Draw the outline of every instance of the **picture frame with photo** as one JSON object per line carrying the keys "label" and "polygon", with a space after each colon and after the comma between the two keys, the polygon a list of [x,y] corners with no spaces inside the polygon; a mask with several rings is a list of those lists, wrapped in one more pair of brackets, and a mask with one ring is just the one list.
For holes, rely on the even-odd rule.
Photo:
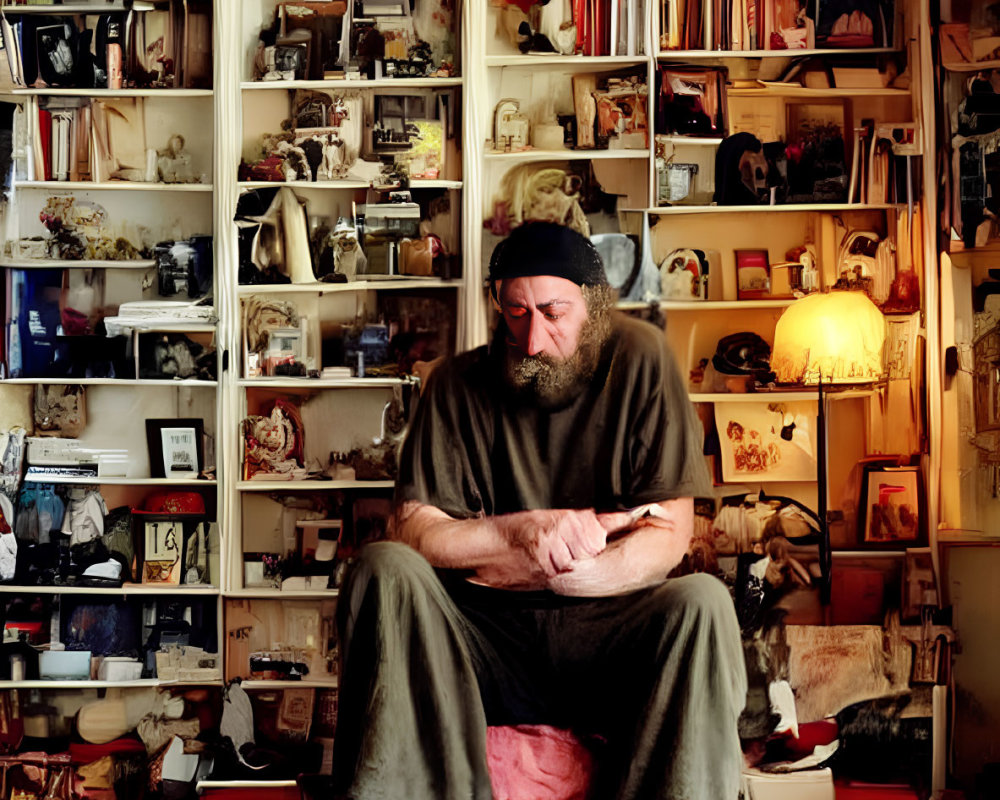
{"label": "picture frame with photo", "polygon": [[735,251],[735,256],[737,275],[737,299],[744,300],[764,299],[770,297],[770,274],[769,257],[767,249],[740,249]]}
{"label": "picture frame with photo", "polygon": [[183,518],[175,515],[135,513],[133,517],[133,533],[138,563],[139,581],[143,584],[180,585],[184,566],[185,527]]}
{"label": "picture frame with photo", "polygon": [[918,547],[926,544],[926,503],[920,466],[898,466],[894,463],[882,462],[871,462],[864,465],[860,491],[858,528],[860,545],[873,548],[885,549]]}
{"label": "picture frame with photo", "polygon": [[197,479],[204,467],[204,421],[199,418],[179,418],[175,419],[146,419],[147,444],[151,478]]}

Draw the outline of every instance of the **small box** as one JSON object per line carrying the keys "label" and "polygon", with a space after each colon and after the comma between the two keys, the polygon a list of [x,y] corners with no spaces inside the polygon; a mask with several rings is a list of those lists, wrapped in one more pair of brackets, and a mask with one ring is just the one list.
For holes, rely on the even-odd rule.
{"label": "small box", "polygon": [[142,674],[142,663],[135,659],[124,657],[105,657],[101,661],[98,671],[98,680],[120,682],[138,680]]}
{"label": "small box", "polygon": [[91,651],[50,650],[39,653],[39,675],[41,679],[58,680],[88,680],[90,675]]}

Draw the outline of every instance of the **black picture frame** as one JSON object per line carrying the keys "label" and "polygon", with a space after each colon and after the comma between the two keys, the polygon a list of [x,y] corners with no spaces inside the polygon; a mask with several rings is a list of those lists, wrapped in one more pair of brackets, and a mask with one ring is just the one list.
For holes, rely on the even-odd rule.
{"label": "black picture frame", "polygon": [[926,500],[923,477],[919,465],[899,465],[894,462],[871,462],[864,465],[859,496],[857,539],[859,547],[867,549],[903,549],[925,546],[927,542],[927,523]]}
{"label": "black picture frame", "polygon": [[[175,473],[179,471],[190,471],[190,479],[197,479],[204,467],[204,421],[200,418],[176,418],[174,419],[146,419],[145,424],[151,477],[155,478],[180,477],[169,473]],[[167,467],[163,444],[163,431],[169,429],[186,429],[192,433],[194,442],[193,450],[196,455],[196,463],[190,465],[190,459],[186,460],[180,457],[180,447],[176,452],[177,457],[171,470]],[[184,448],[189,454],[192,448]],[[191,469],[183,469],[189,465]]]}

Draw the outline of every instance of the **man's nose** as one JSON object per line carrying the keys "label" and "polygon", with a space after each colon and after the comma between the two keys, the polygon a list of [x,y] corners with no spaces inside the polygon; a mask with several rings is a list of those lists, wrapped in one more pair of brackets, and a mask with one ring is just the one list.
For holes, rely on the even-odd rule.
{"label": "man's nose", "polygon": [[548,347],[551,341],[550,337],[544,326],[544,321],[540,314],[531,314],[527,332],[527,337],[524,348],[524,352],[529,356],[534,356],[545,351]]}

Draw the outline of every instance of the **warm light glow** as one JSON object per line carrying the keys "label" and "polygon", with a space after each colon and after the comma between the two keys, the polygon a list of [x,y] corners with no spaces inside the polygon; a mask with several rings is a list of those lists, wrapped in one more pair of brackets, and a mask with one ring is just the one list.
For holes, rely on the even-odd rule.
{"label": "warm light glow", "polygon": [[859,291],[834,291],[826,294],[812,294],[798,300],[786,309],[778,321],[770,363],[779,383],[817,384],[821,378],[824,383],[862,383],[875,381],[882,376],[882,352],[885,335],[884,316],[866,295]]}

